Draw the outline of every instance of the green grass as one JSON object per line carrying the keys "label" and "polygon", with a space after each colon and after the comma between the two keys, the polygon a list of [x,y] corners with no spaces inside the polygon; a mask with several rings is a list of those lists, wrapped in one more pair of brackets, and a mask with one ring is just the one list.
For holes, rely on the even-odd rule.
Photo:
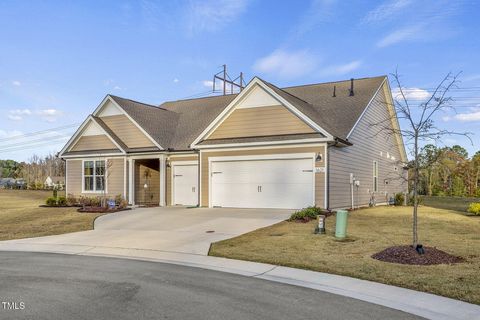
{"label": "green grass", "polygon": [[475,202],[480,202],[480,198],[455,197],[450,197],[428,196],[422,196],[424,205],[437,208],[459,211],[459,212],[466,213],[470,203]]}
{"label": "green grass", "polygon": [[52,191],[14,190],[6,190],[0,189],[0,240],[7,240],[60,234],[93,229],[93,222],[95,218],[101,214],[78,213],[75,208],[47,208],[38,206],[45,203],[45,199],[52,195]]}
{"label": "green grass", "polygon": [[313,235],[316,222],[312,221],[308,223],[284,222],[230,239],[214,243],[211,248],[210,255],[236,259],[254,261],[343,275],[424,291],[470,302],[480,304],[480,217],[469,217],[452,211],[421,206],[419,213],[419,236],[422,244],[436,247],[451,254],[465,258],[467,262],[451,265],[416,266],[387,263],[372,259],[371,255],[391,246],[409,244],[411,240],[412,207],[376,207],[356,211],[349,214],[348,229],[348,241],[336,241],[334,237],[335,217],[328,217],[326,223],[327,235]]}

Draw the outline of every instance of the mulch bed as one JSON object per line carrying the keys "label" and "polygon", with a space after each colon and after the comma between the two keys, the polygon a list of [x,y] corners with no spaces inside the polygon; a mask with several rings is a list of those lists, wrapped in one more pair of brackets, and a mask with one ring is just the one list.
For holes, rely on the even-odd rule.
{"label": "mulch bed", "polygon": [[122,211],[127,210],[131,210],[131,208],[119,208],[111,209],[100,207],[86,207],[85,209],[81,208],[80,208],[76,211],[83,213],[110,213]]}
{"label": "mulch bed", "polygon": [[382,261],[387,262],[412,265],[426,265],[449,264],[464,262],[464,258],[451,255],[434,247],[428,247],[424,246],[425,254],[419,254],[411,245],[404,245],[402,246],[394,246],[372,255],[372,258]]}

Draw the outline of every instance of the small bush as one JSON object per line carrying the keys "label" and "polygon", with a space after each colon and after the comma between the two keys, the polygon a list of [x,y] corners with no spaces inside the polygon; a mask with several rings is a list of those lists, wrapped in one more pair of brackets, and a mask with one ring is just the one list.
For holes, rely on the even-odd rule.
{"label": "small bush", "polygon": [[303,209],[292,214],[290,218],[289,217],[289,221],[299,221],[297,220],[309,221],[317,218],[317,216],[324,213],[322,209],[317,207],[308,207]]}
{"label": "small bush", "polygon": [[471,203],[467,211],[475,215],[480,215],[480,202],[475,202],[477,203]]}
{"label": "small bush", "polygon": [[[414,204],[414,199],[413,195],[412,195],[408,197],[408,204],[409,206],[413,206]],[[417,195],[417,199],[418,205],[422,205],[423,203],[423,197],[419,195]]]}
{"label": "small bush", "polygon": [[67,205],[67,201],[66,197],[61,196],[59,197],[58,197],[57,201],[57,205],[60,206],[65,206]]}
{"label": "small bush", "polygon": [[53,197],[50,197],[46,199],[46,205],[49,206],[57,206],[57,199]]}
{"label": "small bush", "polygon": [[66,199],[68,207],[69,206],[74,206],[78,204],[78,201],[76,197],[72,194],[68,194]]}
{"label": "small bush", "polygon": [[397,193],[396,195],[395,193],[394,204],[396,206],[403,206],[404,204],[404,202],[405,198],[403,193]]}

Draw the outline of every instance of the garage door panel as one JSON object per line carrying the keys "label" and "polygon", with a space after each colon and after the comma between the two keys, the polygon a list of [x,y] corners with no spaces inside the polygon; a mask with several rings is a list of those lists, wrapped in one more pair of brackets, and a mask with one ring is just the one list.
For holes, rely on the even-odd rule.
{"label": "garage door panel", "polygon": [[313,204],[313,159],[307,159],[250,160],[234,161],[219,161],[211,163],[212,181],[212,206],[258,208],[301,208]]}

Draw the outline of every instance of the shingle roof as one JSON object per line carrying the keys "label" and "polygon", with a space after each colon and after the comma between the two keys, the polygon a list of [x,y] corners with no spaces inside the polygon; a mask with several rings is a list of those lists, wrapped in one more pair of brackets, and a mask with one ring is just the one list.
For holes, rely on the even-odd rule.
{"label": "shingle roof", "polygon": [[[317,124],[335,137],[345,139],[372,98],[385,79],[385,75],[371,78],[354,79],[354,96],[349,96],[350,80],[279,88],[274,85],[263,80],[262,81],[284,99],[293,105]],[[165,102],[159,106],[151,105],[115,96],[111,96],[141,127],[165,149],[170,148],[177,150],[188,150],[190,145],[221,112],[235,99],[238,94],[218,96]],[[336,96],[332,97],[335,86]]]}

